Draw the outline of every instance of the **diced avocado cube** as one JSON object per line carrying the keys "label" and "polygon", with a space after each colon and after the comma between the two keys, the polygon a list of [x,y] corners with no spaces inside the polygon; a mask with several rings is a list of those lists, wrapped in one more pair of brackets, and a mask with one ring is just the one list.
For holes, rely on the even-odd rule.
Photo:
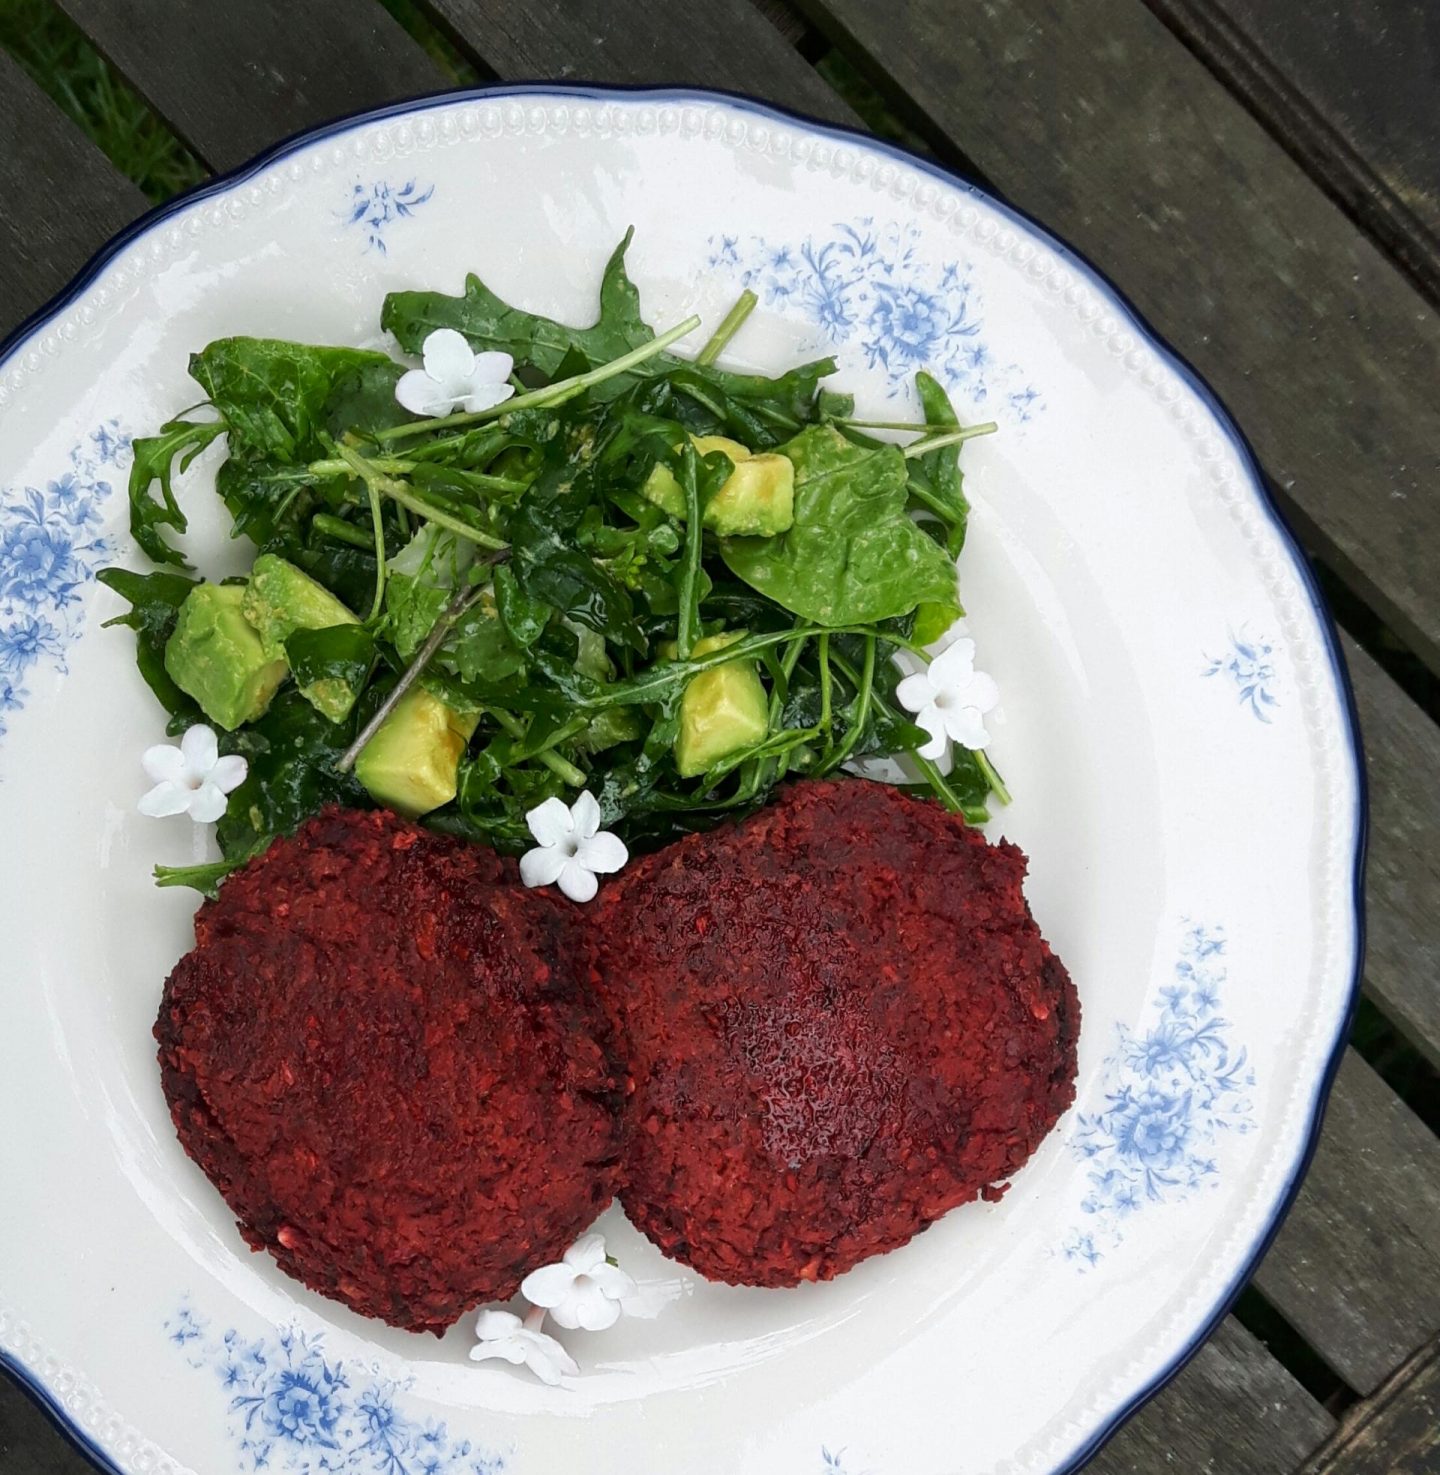
{"label": "diced avocado cube", "polygon": [[[682,778],[698,777],[725,757],[763,741],[769,731],[768,699],[754,662],[739,659],[703,672],[690,680],[681,699],[679,729],[674,749],[677,768]],[[698,658],[725,648],[744,637],[745,631],[736,631],[708,637],[697,642],[692,653]],[[671,643],[660,652],[673,660],[677,650]]]}
{"label": "diced avocado cube", "polygon": [[[772,536],[790,529],[794,520],[794,466],[785,455],[771,452],[752,455],[742,444],[723,436],[690,437],[695,449],[701,456],[720,450],[733,462],[734,469],[704,511],[704,527],[723,536]],[[673,472],[663,463],[656,464],[642,487],[642,494],[672,517],[685,518],[684,494]]]}
{"label": "diced avocado cube", "polygon": [[478,722],[478,715],[464,716],[418,685],[403,696],[359,755],[355,765],[356,777],[375,800],[408,818],[416,818],[456,798],[458,763]]}
{"label": "diced avocado cube", "polygon": [[263,715],[287,674],[287,663],[266,653],[262,640],[243,614],[244,587],[203,583],[193,589],[182,604],[164,654],[165,669],[175,684],[195,699],[208,719],[230,731]]}
{"label": "diced avocado cube", "polygon": [[[269,657],[285,659],[285,641],[298,629],[325,629],[344,624],[360,624],[359,619],[342,602],[302,570],[274,554],[263,554],[255,561],[245,593],[243,608],[245,617],[256,630]],[[303,695],[332,722],[342,722],[349,714],[360,692],[347,682],[330,679],[300,688]]]}
{"label": "diced avocado cube", "polygon": [[762,453],[739,462],[706,508],[705,525],[721,536],[774,536],[787,530],[794,524],[794,465],[784,454]]}

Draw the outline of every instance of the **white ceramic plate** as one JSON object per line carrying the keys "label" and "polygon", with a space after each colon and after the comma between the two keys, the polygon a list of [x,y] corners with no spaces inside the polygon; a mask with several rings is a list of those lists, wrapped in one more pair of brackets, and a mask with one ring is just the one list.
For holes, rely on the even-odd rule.
{"label": "white ceramic plate", "polygon": [[[117,1470],[462,1475],[942,1475],[1068,1469],[1194,1349],[1262,1249],[1301,1173],[1353,992],[1361,935],[1355,895],[1364,810],[1342,669],[1315,592],[1237,434],[1208,395],[1094,272],[1041,231],[977,191],[887,147],[725,97],[550,88],[473,94],[405,105],[309,136],[138,225],[12,346],[0,370],[0,809],[4,989],[0,1006],[0,1353],[101,1462]],[[721,1288],[663,1259],[612,1210],[603,1225],[653,1313],[571,1341],[585,1374],[561,1390],[467,1360],[463,1326],[441,1341],[386,1329],[309,1294],[243,1245],[221,1200],[176,1144],[161,1094],[150,1031],[164,975],[189,944],[193,894],[153,890],[149,868],[202,854],[189,822],[141,819],[139,752],[161,735],[156,706],[135,673],[129,632],[98,629],[120,606],[91,576],[110,560],[142,566],[124,524],[127,443],[194,400],[187,353],[229,332],[372,345],[384,292],[403,286],[456,290],[474,268],[506,298],[576,321],[589,316],[604,256],[633,223],[631,266],[652,324],[700,311],[710,327],[748,284],[763,304],[734,347],[738,361],[771,369],[829,350],[863,410],[904,415],[915,367],[939,374],[968,418],[997,418],[1002,431],[964,451],[974,517],[961,571],[974,634],[1005,699],[993,751],[1017,798],[992,826],[1030,852],[1033,911],[1074,974],[1084,1005],[1077,1103],[999,1203],[961,1208],[909,1245],[830,1283],[785,1292]],[[196,560],[210,572],[242,566],[209,487],[210,455],[186,479]]]}

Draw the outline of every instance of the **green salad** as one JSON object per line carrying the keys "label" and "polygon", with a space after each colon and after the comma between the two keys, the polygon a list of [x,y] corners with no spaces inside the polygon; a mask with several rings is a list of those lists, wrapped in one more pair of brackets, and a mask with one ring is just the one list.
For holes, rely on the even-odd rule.
{"label": "green salad", "polygon": [[[748,292],[693,359],[671,351],[699,319],[654,334],[624,265],[628,234],[605,266],[595,324],[576,329],[507,305],[473,275],[460,296],[404,291],[386,297],[380,323],[426,370],[410,370],[380,352],[251,338],[220,339],[190,359],[205,405],[134,443],[129,525],[156,571],[103,570],[100,579],[129,602],[140,672],[168,714],[171,733],[208,722],[249,768],[216,828],[223,862],[157,871],[159,881],[211,891],[223,876],[326,804],[385,805],[437,829],[518,853],[531,842],[525,815],[548,797],[594,793],[605,825],[641,851],[754,808],[788,775],[822,776],[862,759],[898,755],[943,804],[977,822],[1005,789],[984,754],[957,747],[949,774],[918,752],[930,737],[898,703],[898,651],[918,657],[961,616],[956,570],[969,512],[958,462],[963,441],[994,426],[961,427],[943,388],[924,372],[915,375],[923,421],[880,423],[854,419],[852,399],[822,385],[836,365],[820,359],[773,378],[723,368],[717,360],[755,303]],[[239,536],[259,549],[248,577],[209,583],[193,577],[175,540],[188,525],[172,479],[221,436],[227,452],[214,481]],[[469,382],[446,381],[456,351],[469,363]],[[908,444],[874,438],[874,430],[910,431]],[[428,391],[443,414],[416,415]]]}

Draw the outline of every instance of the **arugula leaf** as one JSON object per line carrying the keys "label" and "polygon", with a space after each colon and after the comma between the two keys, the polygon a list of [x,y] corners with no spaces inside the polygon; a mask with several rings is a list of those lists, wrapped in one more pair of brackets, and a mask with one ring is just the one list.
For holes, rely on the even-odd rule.
{"label": "arugula leaf", "polygon": [[442,666],[451,667],[464,682],[501,683],[523,671],[526,665],[524,653],[514,643],[488,598],[483,598],[458,620],[435,658]]}
{"label": "arugula leaf", "polygon": [[[957,557],[963,548],[970,505],[963,491],[963,477],[958,463],[961,446],[957,443],[924,453],[909,462],[911,494],[945,521],[947,529],[946,545],[952,557]],[[916,373],[916,385],[926,423],[933,427],[959,429],[960,422],[943,387],[924,370]]]}
{"label": "arugula leaf", "polygon": [[99,570],[97,580],[131,603],[131,611],[106,622],[107,627],[119,623],[135,630],[137,645],[136,659],[140,674],[172,719],[202,720],[198,705],[172,681],[164,666],[164,649],[175,626],[180,606],[197,582],[176,574],[159,572],[143,575],[116,567]]}
{"label": "arugula leaf", "polygon": [[222,752],[242,754],[248,761],[247,779],[231,794],[228,810],[217,825],[216,838],[226,860],[245,860],[262,851],[276,835],[289,833],[305,819],[330,803],[360,808],[372,807],[368,795],[352,774],[339,775],[333,767],[357,732],[358,712],[342,723],[334,724],[312,706],[294,686],[283,689],[262,717],[221,738]]}
{"label": "arugula leaf", "polygon": [[244,862],[238,859],[212,862],[180,867],[156,865],[153,870],[154,883],[160,888],[186,886],[199,891],[207,898],[213,900],[217,897],[220,883]]}
{"label": "arugula leaf", "polygon": [[[276,538],[284,529],[310,517],[318,502],[335,508],[343,504],[346,496],[344,478],[320,481],[304,466],[294,466],[274,459],[243,457],[232,452],[216,473],[216,489],[233,518],[232,536],[246,536],[262,547]],[[321,488],[329,488],[330,495],[324,495]]]}
{"label": "arugula leaf", "polygon": [[540,638],[554,612],[554,607],[543,600],[530,597],[521,591],[513,570],[506,564],[495,569],[494,586],[498,615],[512,642],[521,649],[531,646]]}
{"label": "arugula leaf", "polygon": [[825,626],[868,624],[904,614],[924,602],[955,602],[957,582],[953,561],[905,514],[907,469],[901,452],[893,446],[870,448],[854,445],[829,424],[810,427],[780,449],[796,464],[795,524],[775,538],[733,538],[721,540],[722,557],[733,572],[752,587],[794,613]]}
{"label": "arugula leaf", "polygon": [[[189,568],[181,554],[167,542],[162,530],[166,525],[183,534],[189,526],[174,494],[172,480],[176,460],[182,473],[200,452],[228,428],[224,420],[198,423],[176,418],[162,426],[159,435],[133,440],[133,459],[128,488],[131,533],[144,552],[156,562]],[[158,481],[163,500],[155,501],[150,489]]]}
{"label": "arugula leaf", "polygon": [[218,340],[190,358],[190,372],[225,421],[231,434],[231,450],[292,462],[311,458],[322,449],[316,433],[324,427],[325,408],[333,390],[345,376],[370,366],[377,371],[395,367],[385,355],[355,348],[327,347],[265,339],[234,337]]}
{"label": "arugula leaf", "polygon": [[578,351],[591,366],[608,362],[649,341],[654,335],[641,316],[638,294],[626,271],[624,257],[634,232],[631,228],[611,255],[601,279],[599,316],[592,326],[577,329],[507,305],[474,274],[468,275],[463,297],[423,292],[390,293],[384,300],[380,325],[393,334],[405,351],[418,355],[428,334],[443,326],[460,331],[477,351],[499,350],[510,354],[518,364],[530,364],[552,378],[567,355]]}

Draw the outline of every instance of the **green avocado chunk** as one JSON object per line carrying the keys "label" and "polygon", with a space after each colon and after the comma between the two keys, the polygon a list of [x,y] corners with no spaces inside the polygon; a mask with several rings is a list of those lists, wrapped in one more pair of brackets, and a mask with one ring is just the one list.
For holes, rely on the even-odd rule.
{"label": "green avocado chunk", "polygon": [[[704,671],[690,680],[680,701],[680,724],[674,749],[677,768],[682,778],[698,777],[722,759],[765,740],[769,726],[767,696],[754,662],[739,660]],[[701,657],[726,647],[743,638],[745,631],[735,631],[704,638],[694,646],[693,656]],[[673,659],[676,647],[668,644],[661,653]]]}
{"label": "green avocado chunk", "polygon": [[[742,444],[723,436],[690,437],[698,455],[721,450],[733,463],[734,469],[704,510],[703,525],[721,536],[776,536],[794,525],[794,465],[784,454],[769,452],[753,455]],[[684,495],[670,467],[660,462],[651,471],[641,489],[644,496],[675,518],[685,517]]]}
{"label": "green avocado chunk", "polygon": [[478,714],[464,716],[418,685],[403,696],[359,755],[355,765],[355,776],[374,799],[405,817],[414,819],[456,798],[458,763],[478,722]]}
{"label": "green avocado chunk", "polygon": [[[336,597],[298,567],[273,554],[262,554],[255,562],[244,595],[243,614],[257,632],[268,657],[285,659],[285,641],[298,629],[325,629],[344,624],[360,624],[359,619]],[[325,679],[301,688],[302,695],[332,722],[341,722],[348,716],[360,692],[348,682],[338,679]]]}
{"label": "green avocado chunk", "polygon": [[242,586],[203,583],[195,587],[181,605],[174,630],[167,643],[164,655],[165,670],[176,685],[195,699],[207,717],[228,731],[263,715],[288,672],[285,660],[268,654],[261,639],[243,613],[245,590]]}

